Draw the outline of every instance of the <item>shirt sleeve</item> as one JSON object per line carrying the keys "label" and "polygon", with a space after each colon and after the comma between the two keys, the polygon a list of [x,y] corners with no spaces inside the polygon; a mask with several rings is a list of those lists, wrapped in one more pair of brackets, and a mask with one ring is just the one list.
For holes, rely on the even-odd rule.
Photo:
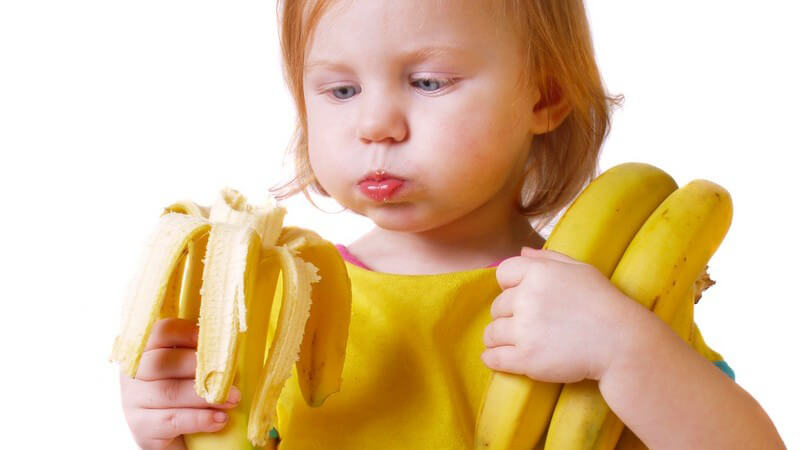
{"label": "shirt sleeve", "polygon": [[693,323],[689,339],[689,344],[699,353],[711,362],[733,380],[735,381],[735,373],[732,369],[720,354],[708,346],[703,338],[701,333],[696,323]]}

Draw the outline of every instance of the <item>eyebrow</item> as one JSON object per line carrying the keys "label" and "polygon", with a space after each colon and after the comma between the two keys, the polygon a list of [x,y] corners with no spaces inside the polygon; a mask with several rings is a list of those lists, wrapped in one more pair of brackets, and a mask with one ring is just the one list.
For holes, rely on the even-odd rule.
{"label": "eyebrow", "polygon": [[[401,56],[402,60],[407,62],[414,61],[421,61],[441,56],[472,56],[471,52],[461,47],[443,46],[427,46],[402,53]],[[347,64],[329,60],[313,60],[304,65],[304,73],[316,68],[347,69]]]}

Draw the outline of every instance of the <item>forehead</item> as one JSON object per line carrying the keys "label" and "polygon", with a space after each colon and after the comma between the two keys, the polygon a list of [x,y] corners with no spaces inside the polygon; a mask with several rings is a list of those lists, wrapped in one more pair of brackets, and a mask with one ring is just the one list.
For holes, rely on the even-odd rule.
{"label": "forehead", "polygon": [[450,56],[459,57],[477,56],[499,52],[507,43],[501,42],[510,38],[507,33],[502,33],[493,20],[488,1],[478,0],[339,0],[329,7],[318,22],[308,48],[306,62],[307,69],[316,65],[320,61],[386,58],[395,56],[408,57]]}

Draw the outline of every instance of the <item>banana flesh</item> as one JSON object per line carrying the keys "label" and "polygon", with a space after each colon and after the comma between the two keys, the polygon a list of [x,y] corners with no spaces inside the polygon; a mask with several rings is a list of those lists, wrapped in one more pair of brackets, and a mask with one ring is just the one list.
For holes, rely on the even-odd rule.
{"label": "banana flesh", "polygon": [[[669,324],[679,315],[682,305],[689,301],[693,304],[698,295],[697,286],[709,285],[703,281],[707,263],[724,238],[732,219],[732,205],[729,193],[719,185],[706,180],[694,180],[673,193],[659,205],[636,234],[617,265],[610,281],[627,295],[655,313]],[[570,450],[585,449],[613,449],[624,427],[602,398],[595,380],[584,380],[564,386],[553,414],[547,435],[546,449]],[[681,334],[687,333],[684,327]]]}
{"label": "banana flesh", "polygon": [[230,188],[225,188],[214,205],[210,208],[209,219],[212,223],[219,222],[247,225],[253,228],[259,235],[262,242],[262,248],[267,249],[275,245],[282,230],[283,221],[287,212],[284,207],[278,206],[274,198],[268,197],[265,206],[258,206],[249,204],[245,196]]}
{"label": "banana flesh", "polygon": [[[560,252],[593,266],[609,277],[632,238],[657,206],[677,188],[677,184],[667,173],[652,165],[632,162],[620,164],[604,172],[589,184],[570,206],[556,225],[545,243],[544,248]],[[475,449],[532,449],[545,433],[561,389],[561,384],[535,381],[523,375],[500,372],[493,372],[482,399],[475,430]]]}
{"label": "banana flesh", "polygon": [[[267,439],[269,430],[275,423],[275,408],[278,397],[295,363],[304,375],[299,381],[307,386],[307,401],[312,406],[319,406],[340,388],[350,314],[350,286],[343,261],[333,245],[309,230],[293,227],[282,228],[286,211],[271,198],[262,206],[251,205],[238,191],[226,187],[210,209],[184,199],[164,208],[159,222],[140,257],[139,269],[127,289],[120,334],[115,340],[111,359],[120,363],[123,371],[133,378],[153,324],[157,318],[176,317],[197,321],[200,329],[197,350],[196,392],[212,404],[227,400],[231,385],[237,385],[243,397],[236,408],[227,410],[230,420],[220,432],[185,435],[185,441],[189,450],[274,448],[275,442]],[[283,279],[278,332],[267,353],[267,331],[278,279]],[[304,348],[305,331],[313,332]],[[318,308],[311,307],[318,298]]]}
{"label": "banana flesh", "polygon": [[204,268],[203,259],[206,253],[209,236],[209,233],[189,242],[187,249],[187,259],[184,267],[178,313],[178,317],[184,319],[197,323],[199,319],[200,301],[200,294],[202,283],[202,275]]}

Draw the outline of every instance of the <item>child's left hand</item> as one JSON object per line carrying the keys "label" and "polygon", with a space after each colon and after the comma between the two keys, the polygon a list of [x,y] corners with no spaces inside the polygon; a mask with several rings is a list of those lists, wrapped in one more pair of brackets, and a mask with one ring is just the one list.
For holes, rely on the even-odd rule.
{"label": "child's left hand", "polygon": [[644,308],[619,290],[597,268],[554,251],[524,247],[520,256],[507,259],[496,268],[496,277],[503,292],[496,297],[491,307],[492,320],[485,329],[484,342],[487,348],[480,357],[488,367],[494,370],[522,374],[540,381],[559,383],[573,383],[586,378],[599,380],[608,367],[622,354],[634,324],[646,317]]}

